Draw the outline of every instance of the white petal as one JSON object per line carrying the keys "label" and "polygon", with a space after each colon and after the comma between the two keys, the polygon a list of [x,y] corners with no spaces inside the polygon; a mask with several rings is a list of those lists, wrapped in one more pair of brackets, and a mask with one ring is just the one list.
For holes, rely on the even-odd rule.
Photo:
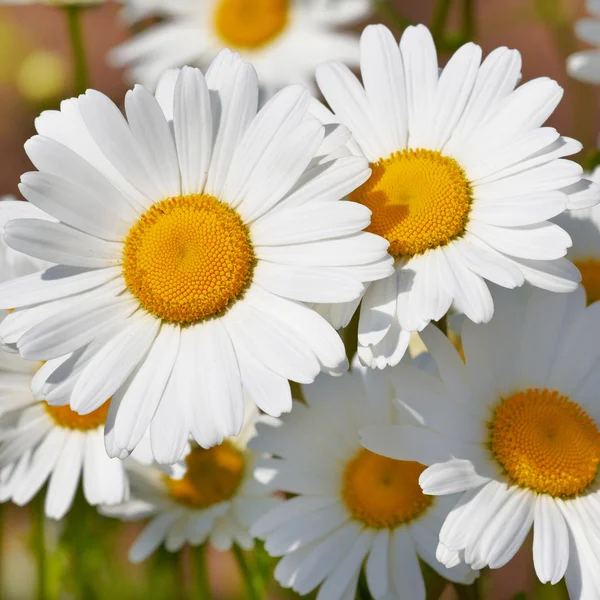
{"label": "white petal", "polygon": [[399,596],[406,591],[407,597],[416,600],[425,600],[425,586],[418,559],[413,542],[406,528],[400,527],[393,532],[390,550],[390,565],[392,582],[396,592]]}
{"label": "white petal", "polygon": [[122,252],[122,244],[103,240],[87,234],[62,224],[34,219],[18,219],[6,223],[4,240],[11,248],[49,262],[59,263],[76,267],[87,267],[94,268],[111,266],[120,263]]}
{"label": "white petal", "polygon": [[396,313],[397,291],[397,278],[395,273],[389,277],[379,282],[371,283],[362,299],[358,333],[359,344],[365,346],[374,345],[381,341],[389,331]]}
{"label": "white petal", "polygon": [[250,64],[243,62],[237,54],[226,49],[221,51],[212,63],[206,74],[206,83],[211,93],[211,101],[214,144],[205,192],[216,197],[221,198],[234,151],[256,113],[258,98],[258,89],[256,72]]}
{"label": "white petal", "polygon": [[65,442],[49,482],[45,505],[45,512],[48,517],[55,519],[61,519],[70,508],[77,489],[82,465],[84,450],[85,435],[73,429]]}
{"label": "white petal", "polygon": [[129,560],[134,563],[138,563],[144,560],[158,548],[164,539],[168,530],[179,516],[178,511],[164,513],[155,517],[139,536],[129,550]]}
{"label": "white petal", "polygon": [[552,497],[542,494],[537,497],[535,505],[533,555],[536,574],[542,583],[550,582],[553,586],[560,581],[564,575],[569,561],[569,539],[567,527],[565,520]]}
{"label": "white petal", "polygon": [[86,414],[96,409],[115,393],[143,358],[150,348],[158,332],[160,321],[153,316],[143,313],[137,313],[129,318],[123,330],[109,340],[93,357],[83,369],[74,388],[71,404],[72,409],[82,414]]}
{"label": "white petal", "polygon": [[210,97],[207,85],[201,70],[185,67],[179,73],[174,88],[173,117],[174,131],[181,174],[181,185],[183,194],[202,193],[205,184],[211,159],[213,139],[213,128]]}
{"label": "white petal", "polygon": [[291,412],[292,402],[291,392],[288,380],[278,375],[266,367],[254,357],[252,353],[242,344],[236,344],[235,350],[244,389],[259,408],[269,415],[277,418],[283,413]]}
{"label": "white petal", "polygon": [[350,275],[332,267],[303,266],[284,265],[261,260],[254,269],[254,278],[256,283],[269,292],[293,300],[308,302],[329,302],[334,303],[351,301],[360,297],[364,288],[362,284]]}
{"label": "white petal", "polygon": [[119,447],[130,451],[135,448],[146,431],[155,413],[166,386],[178,354],[179,346],[180,328],[163,323],[157,336],[152,345],[148,354],[135,375],[130,385],[116,393],[123,395],[119,408],[117,420],[115,426],[115,442]]}
{"label": "white petal", "polygon": [[0,286],[0,308],[9,309],[51,301],[67,296],[80,293],[107,283],[121,275],[121,267],[111,267],[104,269],[91,269],[58,265],[42,271],[7,281]]}
{"label": "white petal", "polygon": [[[195,340],[196,345],[197,393],[199,399],[192,408],[193,422],[192,431],[196,440],[201,446],[209,447],[226,437],[239,434],[243,423],[244,409],[240,374],[233,344],[220,319],[204,321],[197,329]],[[208,408],[212,414],[214,431],[207,431],[204,413]]]}
{"label": "white petal", "polygon": [[381,147],[381,156],[387,156],[406,147],[408,135],[408,119],[406,97],[404,68],[398,46],[389,29],[381,25],[372,25],[365,28],[360,39],[361,70],[372,121],[384,143]]}
{"label": "white petal", "polygon": [[125,108],[131,132],[136,141],[145,151],[146,157],[149,163],[151,176],[156,180],[157,187],[162,193],[163,197],[178,196],[181,192],[181,185],[178,158],[172,134],[169,125],[159,104],[153,94],[140,85],[136,85],[133,90],[128,91],[125,97]]}

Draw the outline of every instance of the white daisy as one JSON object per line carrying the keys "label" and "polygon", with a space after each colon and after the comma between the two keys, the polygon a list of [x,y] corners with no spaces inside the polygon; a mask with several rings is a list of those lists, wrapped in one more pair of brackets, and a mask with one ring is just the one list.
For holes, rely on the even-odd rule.
{"label": "white daisy", "polygon": [[[396,266],[394,275],[369,287],[362,302],[359,330],[359,356],[365,364],[380,368],[400,361],[412,331],[421,330],[432,320],[440,320],[452,304],[476,323],[490,320],[494,307],[485,279],[511,289],[527,282],[557,292],[573,291],[579,278],[578,270],[563,257],[571,243],[568,234],[548,220],[566,209],[595,205],[600,199],[599,187],[581,178],[581,166],[561,158],[579,151],[582,145],[543,125],[562,96],[562,89],[551,79],[540,78],[515,88],[520,77],[521,59],[517,51],[499,47],[481,63],[481,48],[469,42],[457,51],[440,74],[432,34],[423,26],[406,28],[399,47],[389,30],[380,25],[366,27],[361,39],[361,68],[364,88],[346,66],[333,62],[318,67],[316,80],[338,119],[350,128],[358,145],[354,151],[369,159],[373,172],[370,180],[350,195],[350,199],[373,210],[371,225],[367,230],[387,238]],[[333,323],[342,324],[349,311],[337,306]]]}
{"label": "white daisy", "polygon": [[[570,234],[574,245],[568,250],[567,258],[572,261],[579,270],[582,278],[581,282],[586,292],[588,304],[600,300],[600,205],[590,208],[573,211],[559,215],[554,221]],[[600,185],[600,166],[587,177],[596,183]]]}
{"label": "white daisy", "polygon": [[592,45],[595,49],[576,52],[568,57],[566,65],[568,74],[581,81],[588,83],[600,84],[600,0],[587,0],[586,3],[587,10],[593,17],[578,20],[575,24],[575,31],[577,36],[583,41]]}
{"label": "white daisy", "polygon": [[[25,361],[17,355],[0,350],[0,483],[0,502],[10,500],[20,505],[28,504],[49,478],[45,510],[48,517],[61,519],[70,508],[82,471],[84,496],[90,504],[121,502],[128,495],[128,486],[121,461],[108,458],[104,447],[103,430],[108,408],[108,402],[87,416],[80,416],[68,407],[54,407],[32,394],[31,385],[37,390],[36,380],[45,368],[39,362]],[[0,242],[0,280],[29,274],[43,267],[43,262],[17,252]],[[31,219],[39,216],[40,211],[28,203],[6,200],[1,203],[4,209],[11,204],[11,212]],[[3,210],[1,216],[8,214]]]}
{"label": "white daisy", "polygon": [[341,32],[339,28],[353,23],[367,16],[370,11],[370,0],[168,0],[131,0],[124,10],[128,21],[134,21],[152,15],[164,16],[164,21],[149,28],[113,50],[109,58],[114,65],[128,67],[130,80],[152,87],[166,69],[189,64],[205,67],[222,48],[226,47],[237,51],[257,68],[262,85],[266,87],[267,95],[287,84],[299,82],[313,87],[314,65],[319,61],[331,59],[340,60],[354,65],[358,64],[358,38],[355,33]]}
{"label": "white daisy", "polygon": [[344,347],[334,328],[302,302],[345,301],[359,297],[366,277],[387,277],[392,269],[386,240],[361,230],[369,224],[370,210],[353,202],[337,202],[370,175],[365,159],[354,157],[334,159],[328,155],[350,137],[345,127],[324,127],[311,115],[319,108],[302,85],[283,89],[257,115],[258,86],[254,69],[230,51],[222,51],[205,76],[197,69],[168,72],[155,97],[139,85],[126,95],[127,122],[110,99],[94,91],[62,103],[61,110],[43,113],[35,123],[39,134],[26,143],[27,153],[39,171],[23,175],[20,187],[24,196],[47,213],[46,219],[17,219],[4,225],[4,238],[12,248],[58,263],[48,270],[0,285],[0,307],[15,309],[0,326],[0,340],[17,346],[23,358],[49,361],[48,372],[55,369],[41,387],[50,404],[68,404],[81,415],[91,413],[112,397],[106,430],[109,455],[122,457],[132,450],[150,425],[152,450],[159,463],[172,463],[180,457],[190,432],[200,445],[207,448],[240,431],[243,419],[242,387],[265,412],[276,416],[292,408],[288,379],[311,383],[321,369],[334,372],[347,368]]}
{"label": "white daisy", "polygon": [[302,386],[307,405],[297,403],[290,415],[258,425],[258,435],[251,443],[251,447],[278,456],[261,462],[257,467],[256,477],[276,489],[296,495],[257,520],[250,533],[266,540],[265,547],[272,556],[283,556],[275,571],[276,578],[282,586],[292,588],[302,596],[320,586],[317,599],[354,599],[361,566],[365,561],[366,581],[375,600],[398,598],[425,600],[425,587],[419,564],[419,557],[450,581],[471,583],[477,574],[464,565],[448,570],[435,559],[439,530],[453,503],[452,499],[427,497],[420,490],[417,479],[425,467],[415,462],[395,461],[374,454],[360,447],[359,429],[365,425],[396,423],[397,414],[392,404],[392,388],[386,375],[357,366],[353,371],[339,378],[321,376],[311,386]]}
{"label": "white daisy", "polygon": [[361,432],[365,448],[391,458],[416,460],[431,466],[420,475],[422,491],[433,496],[462,493],[441,529],[438,556],[447,566],[455,564],[457,551],[472,568],[499,568],[512,559],[533,526],[533,560],[539,580],[555,584],[564,576],[572,599],[592,600],[600,597],[600,479],[598,467],[600,463],[600,372],[597,366],[600,360],[600,303],[587,307],[582,287],[572,294],[559,295],[529,288],[522,294],[500,290],[495,294],[496,312],[490,323],[480,326],[464,320],[462,339],[466,363],[439,329],[430,324],[421,334],[439,369],[440,378],[401,365],[398,370],[398,405],[414,425],[366,428]]}
{"label": "white daisy", "polygon": [[226,439],[222,443],[207,450],[195,446],[186,457],[187,473],[178,479],[170,478],[156,468],[141,466],[130,459],[126,461],[130,472],[132,491],[130,499],[121,505],[100,507],[101,514],[128,520],[136,520],[148,517],[153,518],[134,543],[129,552],[130,561],[137,562],[144,560],[164,542],[167,551],[176,552],[186,543],[198,546],[206,541],[219,550],[229,550],[234,543],[244,549],[253,548],[253,539],[247,531],[254,521],[280,501],[272,495],[271,490],[254,479],[254,466],[260,455],[248,448],[247,443],[255,434],[255,425],[260,414],[255,406],[248,404],[243,429],[239,436]]}

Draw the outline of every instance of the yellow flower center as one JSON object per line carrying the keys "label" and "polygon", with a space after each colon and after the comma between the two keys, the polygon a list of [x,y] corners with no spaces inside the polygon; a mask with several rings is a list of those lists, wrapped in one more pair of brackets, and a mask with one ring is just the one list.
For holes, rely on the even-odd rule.
{"label": "yellow flower center", "polygon": [[557,391],[536,388],[518,392],[503,400],[495,409],[493,418],[488,425],[490,433],[490,449],[512,482],[522,487],[531,489],[536,492],[558,497],[571,497],[583,493],[596,477],[600,460],[600,433],[595,423],[579,405]]}
{"label": "yellow flower center", "polygon": [[242,452],[229,442],[226,441],[209,449],[195,447],[186,458],[187,470],[186,475],[180,480],[167,479],[170,494],[174,500],[182,504],[198,509],[203,509],[229,499],[234,495],[241,483],[245,469],[245,460]]}
{"label": "yellow flower center", "polygon": [[225,204],[208,195],[191,195],[166,199],[153,205],[130,230],[125,241],[123,255],[123,273],[127,286],[146,310],[167,322],[187,325],[222,314],[237,300],[251,282],[255,258],[248,230],[237,213]]}
{"label": "yellow flower center", "polygon": [[372,219],[367,231],[380,235],[390,242],[389,253],[396,257],[410,257],[449,243],[463,234],[467,223],[471,204],[471,188],[464,172],[456,161],[435,151],[418,149],[398,152],[371,165],[372,173],[370,179],[350,195],[350,199],[366,206],[372,211]]}
{"label": "yellow flower center", "polygon": [[585,259],[587,260],[574,261],[575,266],[579,269],[582,277],[581,283],[585,289],[587,298],[588,305],[599,300],[600,300],[600,261],[595,259]]}
{"label": "yellow flower center", "polygon": [[64,428],[85,431],[95,429],[105,424],[110,404],[110,399],[94,411],[85,415],[81,415],[71,409],[69,405],[61,406],[50,406],[44,400],[44,408],[56,425]]}
{"label": "yellow flower center", "polygon": [[219,0],[214,16],[216,32],[226,46],[239,49],[256,49],[269,43],[281,34],[288,24],[290,8],[290,0]]}
{"label": "yellow flower center", "polygon": [[369,527],[376,529],[392,528],[409,522],[417,518],[432,504],[433,498],[423,494],[418,482],[420,474],[427,468],[417,462],[399,461],[378,455],[362,448],[346,467],[343,477],[342,497],[352,516]]}

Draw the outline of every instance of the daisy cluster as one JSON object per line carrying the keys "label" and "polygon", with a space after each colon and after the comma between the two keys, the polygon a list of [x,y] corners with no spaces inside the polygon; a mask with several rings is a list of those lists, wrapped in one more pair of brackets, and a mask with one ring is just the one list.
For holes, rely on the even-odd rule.
{"label": "daisy cluster", "polygon": [[[137,84],[125,95],[123,111],[102,93],[91,89],[40,115],[25,149],[35,169],[21,177],[22,200],[6,197],[0,205],[0,500],[25,505],[46,485],[45,515],[58,520],[67,514],[81,482],[85,500],[103,515],[128,520],[150,519],[128,553],[132,562],[143,561],[162,545],[174,553],[187,544],[251,552],[258,538],[277,563],[273,574],[281,586],[324,600],[425,600],[424,564],[448,582],[471,586],[483,569],[506,566],[533,531],[533,563],[540,582],[555,584],[564,578],[572,600],[600,600],[600,293],[600,179],[568,158],[583,147],[545,124],[562,98],[561,86],[547,77],[522,82],[520,52],[502,46],[484,57],[478,44],[465,43],[441,69],[432,35],[424,25],[406,27],[399,43],[384,25],[369,25],[359,38],[331,30],[366,17],[369,6],[361,0],[334,1],[242,0],[153,2],[133,0],[121,10],[130,22],[161,18],[110,54]],[[589,39],[597,26],[587,22],[580,27]],[[571,69],[597,57],[573,57]],[[360,79],[347,65],[360,66]]]}

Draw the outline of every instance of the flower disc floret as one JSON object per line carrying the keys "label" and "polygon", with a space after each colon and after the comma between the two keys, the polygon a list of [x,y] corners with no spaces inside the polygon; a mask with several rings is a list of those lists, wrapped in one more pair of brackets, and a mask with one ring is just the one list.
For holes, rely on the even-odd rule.
{"label": "flower disc floret", "polygon": [[192,324],[224,313],[243,293],[251,281],[255,259],[248,229],[234,210],[210,195],[189,195],[166,199],[151,206],[131,229],[126,237],[123,253],[123,274],[128,287],[145,309],[164,321],[184,325]]}
{"label": "flower disc floret", "polygon": [[396,257],[410,257],[447,244],[464,234],[472,201],[471,187],[463,170],[454,159],[432,150],[418,149],[398,151],[387,158],[371,164],[372,174],[368,181],[350,195],[350,199],[366,206],[372,211],[371,225],[366,230],[383,237],[390,242],[389,253]]}
{"label": "flower disc floret", "polygon": [[600,300],[600,260],[594,259],[588,259],[586,260],[578,260],[574,261],[575,266],[579,269],[582,278],[581,283],[585,289],[588,305],[599,300]]}
{"label": "flower disc floret", "polygon": [[71,409],[69,405],[59,406],[54,406],[44,403],[44,407],[47,413],[57,426],[69,429],[84,431],[92,430],[105,425],[110,404],[110,398],[107,402],[89,414],[81,415]]}
{"label": "flower disc floret", "polygon": [[418,483],[419,477],[426,467],[416,462],[401,461],[378,455],[366,449],[361,449],[358,453],[347,465],[343,475],[342,498],[353,517],[372,529],[390,529],[412,521],[424,513],[432,503],[432,497],[424,495]]}
{"label": "flower disc floret", "polygon": [[177,502],[196,509],[203,509],[232,498],[240,486],[245,472],[246,463],[243,453],[231,443],[226,441],[209,449],[195,447],[186,458],[187,470],[185,476],[181,479],[177,480],[166,478],[171,497]]}
{"label": "flower disc floret", "polygon": [[267,44],[280,35],[288,24],[290,9],[290,0],[219,0],[214,16],[216,32],[225,45],[233,48],[250,50],[259,48]]}
{"label": "flower disc floret", "polygon": [[600,433],[596,424],[580,405],[555,390],[533,388],[518,392],[503,400],[496,408],[492,419],[489,423],[489,442],[491,451],[511,481],[515,484],[542,494],[566,498],[583,494],[596,477],[600,460]]}

